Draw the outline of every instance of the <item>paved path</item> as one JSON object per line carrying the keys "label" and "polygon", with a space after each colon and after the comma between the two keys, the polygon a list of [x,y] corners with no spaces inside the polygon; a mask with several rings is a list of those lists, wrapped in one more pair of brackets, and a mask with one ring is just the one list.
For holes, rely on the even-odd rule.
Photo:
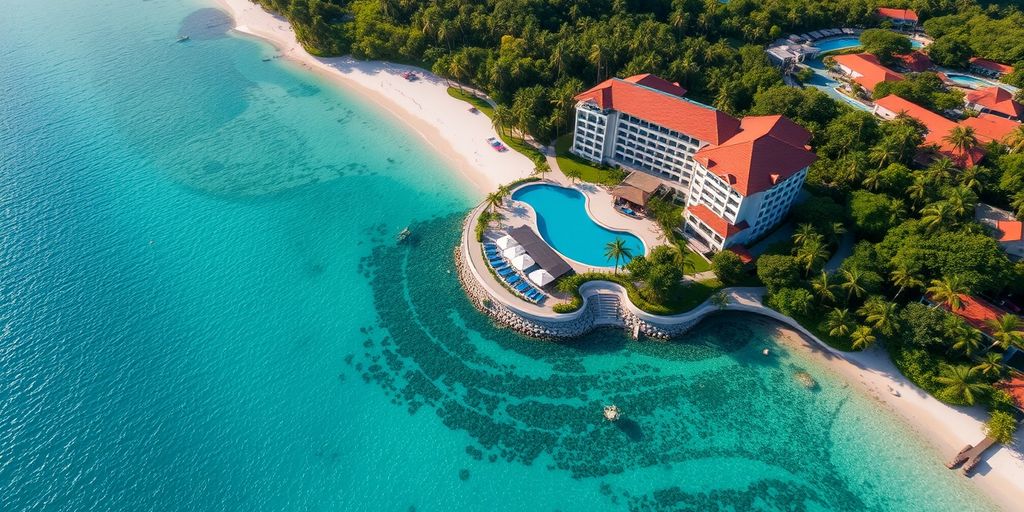
{"label": "paved path", "polygon": [[846,232],[841,239],[836,252],[823,268],[827,273],[832,273],[838,270],[843,261],[852,254],[855,241],[855,236],[850,232]]}

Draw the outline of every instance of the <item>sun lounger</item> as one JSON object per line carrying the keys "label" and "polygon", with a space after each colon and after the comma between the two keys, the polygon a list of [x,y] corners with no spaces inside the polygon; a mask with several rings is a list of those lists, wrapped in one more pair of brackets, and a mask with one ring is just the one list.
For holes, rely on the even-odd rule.
{"label": "sun lounger", "polygon": [[510,275],[514,274],[515,270],[510,267],[506,267],[502,269],[497,271],[498,274],[503,277],[506,277]]}
{"label": "sun lounger", "polygon": [[506,284],[507,283],[511,285],[521,280],[520,276],[516,274],[512,274],[512,275],[505,277]]}
{"label": "sun lounger", "polygon": [[530,286],[524,281],[514,287],[514,289],[515,289],[520,292],[525,294],[526,290],[530,288]]}

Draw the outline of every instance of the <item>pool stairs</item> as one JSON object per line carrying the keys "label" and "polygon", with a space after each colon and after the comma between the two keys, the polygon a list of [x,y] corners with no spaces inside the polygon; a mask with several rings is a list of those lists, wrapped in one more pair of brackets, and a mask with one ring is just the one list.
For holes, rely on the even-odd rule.
{"label": "pool stairs", "polygon": [[620,313],[620,301],[617,295],[609,293],[599,293],[594,298],[596,306],[596,312],[595,323],[603,325],[609,325],[622,326],[623,322]]}

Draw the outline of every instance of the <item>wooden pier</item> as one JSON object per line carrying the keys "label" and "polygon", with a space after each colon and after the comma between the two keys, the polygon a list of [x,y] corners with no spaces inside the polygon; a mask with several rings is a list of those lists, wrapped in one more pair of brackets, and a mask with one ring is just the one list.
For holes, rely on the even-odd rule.
{"label": "wooden pier", "polygon": [[946,468],[953,469],[963,464],[962,472],[965,476],[969,476],[981,461],[984,452],[996,443],[996,439],[986,436],[981,442],[975,445],[967,445],[956,454],[951,461],[946,464]]}

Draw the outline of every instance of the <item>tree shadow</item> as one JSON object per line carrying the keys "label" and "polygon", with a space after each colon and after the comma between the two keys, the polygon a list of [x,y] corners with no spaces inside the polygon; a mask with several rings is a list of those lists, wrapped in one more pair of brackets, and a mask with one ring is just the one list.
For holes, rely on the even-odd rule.
{"label": "tree shadow", "polygon": [[643,440],[644,436],[640,424],[633,420],[628,418],[621,418],[614,422],[615,426],[627,436],[631,441],[636,442]]}

